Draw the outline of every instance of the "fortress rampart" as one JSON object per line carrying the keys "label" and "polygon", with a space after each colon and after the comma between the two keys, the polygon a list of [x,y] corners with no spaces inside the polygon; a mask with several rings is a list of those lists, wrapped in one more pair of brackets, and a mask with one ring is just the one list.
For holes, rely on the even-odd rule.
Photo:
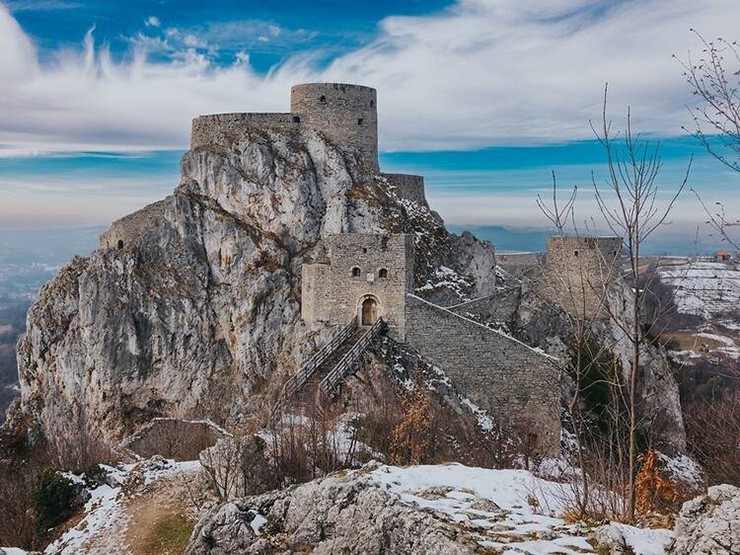
{"label": "fortress rampart", "polygon": [[292,130],[298,129],[300,122],[300,118],[290,113],[224,113],[199,116],[192,121],[191,149],[217,142],[220,137],[227,136],[247,127],[258,129],[269,129]]}
{"label": "fortress rampart", "polygon": [[378,172],[377,94],[375,89],[358,85],[335,83],[310,83],[293,86],[291,90],[291,113],[229,113],[199,116],[192,122],[191,149],[216,142],[244,128],[265,129],[276,129],[284,131],[293,131],[307,126],[320,132],[337,147],[360,154],[361,160],[369,171]]}
{"label": "fortress rampart", "polygon": [[410,200],[427,207],[427,202],[425,197],[424,180],[423,176],[405,174],[381,173],[380,175],[388,180],[389,184],[396,189],[398,194],[401,198]]}
{"label": "fortress rampart", "polygon": [[517,285],[504,290],[496,292],[490,295],[454,305],[445,307],[448,310],[464,317],[478,321],[488,322],[507,323],[511,321],[514,317],[520,301],[520,289]]}
{"label": "fortress rampart", "polygon": [[407,295],[406,334],[408,344],[428,360],[442,368],[462,394],[496,417],[511,419],[503,423],[522,427],[520,431],[531,434],[539,452],[554,456],[559,453],[560,415],[559,371],[555,359],[539,352],[507,335],[479,324],[413,295]]}
{"label": "fortress rampart", "polygon": [[122,249],[131,245],[139,237],[145,233],[154,229],[162,225],[165,209],[165,201],[163,200],[151,204],[114,222],[109,230],[100,235],[100,244],[101,248],[105,248]]}

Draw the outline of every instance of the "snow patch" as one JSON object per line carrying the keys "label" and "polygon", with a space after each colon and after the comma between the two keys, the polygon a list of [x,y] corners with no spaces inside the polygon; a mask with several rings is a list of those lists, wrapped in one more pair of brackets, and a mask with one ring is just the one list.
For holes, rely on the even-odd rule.
{"label": "snow patch", "polygon": [[[494,549],[507,554],[522,553],[539,554],[560,553],[573,555],[594,550],[585,538],[590,530],[582,524],[566,524],[560,517],[564,508],[561,502],[563,485],[541,479],[524,470],[498,470],[468,467],[458,464],[426,465],[402,468],[382,465],[371,471],[368,476],[378,486],[398,496],[402,502],[430,511],[469,530],[481,547]],[[672,536],[671,530],[646,530],[620,524],[619,529],[636,555],[661,555]]]}

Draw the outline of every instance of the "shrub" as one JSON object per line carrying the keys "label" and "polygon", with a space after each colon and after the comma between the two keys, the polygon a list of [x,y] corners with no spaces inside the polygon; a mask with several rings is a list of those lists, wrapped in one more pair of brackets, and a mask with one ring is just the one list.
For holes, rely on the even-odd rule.
{"label": "shrub", "polygon": [[641,455],[637,458],[642,464],[641,468],[636,477],[636,508],[641,513],[656,512],[662,514],[669,514],[677,511],[680,497],[673,482],[662,475],[657,452],[651,449],[646,453]]}
{"label": "shrub", "polygon": [[38,476],[32,490],[31,499],[37,526],[42,531],[55,526],[63,522],[72,515],[76,507],[76,500],[78,496],[78,488],[69,480],[51,469],[46,469]]}
{"label": "shrub", "polygon": [[429,462],[436,446],[436,417],[430,399],[421,389],[415,388],[409,395],[405,403],[406,412],[401,420],[393,429],[391,437],[390,459],[395,464],[421,464]]}
{"label": "shrub", "polygon": [[104,484],[107,474],[106,470],[98,464],[92,464],[83,471],[83,477],[86,487],[90,488],[94,488]]}

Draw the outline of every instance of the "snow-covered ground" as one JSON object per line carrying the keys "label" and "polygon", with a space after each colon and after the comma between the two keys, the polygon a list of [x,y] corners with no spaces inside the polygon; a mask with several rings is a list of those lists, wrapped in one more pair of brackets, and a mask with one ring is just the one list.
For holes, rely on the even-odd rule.
{"label": "snow-covered ground", "polygon": [[[430,513],[461,528],[484,548],[489,548],[505,554],[562,554],[573,555],[599,552],[587,539],[593,530],[582,523],[568,524],[562,516],[569,486],[539,478],[526,470],[498,470],[470,467],[459,464],[426,465],[399,467],[374,462],[359,470],[351,471],[376,484],[405,503]],[[44,554],[65,555],[84,553],[128,553],[124,538],[131,516],[127,514],[122,484],[132,476],[133,464],[117,468],[106,467],[113,485],[102,485],[93,490],[85,508],[84,518],[45,549]],[[614,523],[635,555],[662,555],[673,533],[664,529],[645,529]],[[195,461],[178,463],[161,460],[138,477],[144,484],[196,471],[200,465]],[[252,524],[257,534],[266,520],[259,515]],[[8,554],[23,555],[24,551],[5,548]]]}
{"label": "snow-covered ground", "polygon": [[716,315],[740,308],[740,265],[730,262],[703,261],[687,259],[672,259],[668,261],[660,262],[659,273],[661,281],[671,286],[674,290],[678,311],[682,313],[702,316],[710,321]]}
{"label": "snow-covered ground", "polygon": [[[369,474],[373,480],[388,491],[398,495],[403,502],[442,514],[447,519],[471,531],[481,546],[499,550],[505,554],[566,554],[595,553],[595,549],[586,539],[589,529],[581,524],[568,524],[561,518],[563,510],[562,500],[567,486],[538,478],[525,470],[499,470],[475,468],[457,464],[404,467],[381,466]],[[662,555],[673,534],[669,529],[642,529],[615,523],[636,555]]]}

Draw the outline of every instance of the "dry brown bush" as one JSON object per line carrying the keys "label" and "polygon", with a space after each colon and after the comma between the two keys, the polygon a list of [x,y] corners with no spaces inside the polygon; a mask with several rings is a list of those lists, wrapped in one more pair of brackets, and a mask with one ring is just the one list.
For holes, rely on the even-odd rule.
{"label": "dry brown bush", "polygon": [[684,405],[684,418],[690,452],[698,459],[704,469],[707,483],[712,484],[726,483],[740,487],[740,425],[740,389],[714,398],[695,401]]}

